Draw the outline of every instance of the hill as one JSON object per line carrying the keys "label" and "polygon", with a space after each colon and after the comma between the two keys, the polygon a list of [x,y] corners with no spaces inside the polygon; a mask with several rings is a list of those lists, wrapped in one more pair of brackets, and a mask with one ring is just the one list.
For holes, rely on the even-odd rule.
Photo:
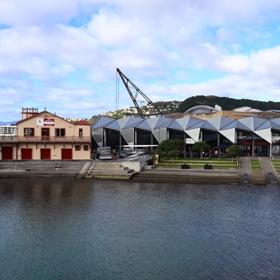
{"label": "hill", "polygon": [[194,106],[201,105],[206,105],[214,107],[216,105],[217,105],[221,106],[223,110],[231,110],[239,107],[243,107],[246,106],[265,111],[268,110],[280,110],[280,102],[267,101],[263,101],[247,99],[238,99],[226,97],[198,95],[188,98],[181,102],[176,110],[178,112],[184,112],[188,109]]}
{"label": "hill", "polygon": [[[248,99],[239,99],[226,97],[198,95],[187,98],[183,101],[165,101],[155,102],[155,104],[160,110],[163,114],[176,113],[182,113],[192,107],[199,105],[207,105],[213,107],[218,104],[224,110],[230,110],[241,107],[250,107],[264,111],[271,110],[280,110],[280,102],[267,101],[263,101]],[[118,118],[131,115],[137,115],[137,110],[133,107],[122,109],[116,111],[112,111],[102,114],[109,117]],[[152,115],[158,113],[151,107],[141,106],[146,115]]]}

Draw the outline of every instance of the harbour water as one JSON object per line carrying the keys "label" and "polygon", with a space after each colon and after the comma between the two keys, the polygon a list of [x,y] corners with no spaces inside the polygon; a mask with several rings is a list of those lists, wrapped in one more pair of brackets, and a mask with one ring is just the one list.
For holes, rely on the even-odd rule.
{"label": "harbour water", "polygon": [[275,186],[262,187],[230,186],[216,186],[145,184],[65,179],[1,179],[0,184],[0,280],[99,279],[264,279],[280,279],[280,188]]}

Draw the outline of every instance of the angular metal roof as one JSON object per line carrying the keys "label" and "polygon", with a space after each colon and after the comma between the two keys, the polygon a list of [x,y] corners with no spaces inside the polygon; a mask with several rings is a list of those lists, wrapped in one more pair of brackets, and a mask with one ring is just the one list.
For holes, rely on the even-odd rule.
{"label": "angular metal roof", "polygon": [[172,121],[172,122],[168,124],[167,128],[181,131],[185,131],[184,130],[176,120]]}
{"label": "angular metal roof", "polygon": [[280,118],[275,118],[270,120],[271,126],[271,128],[276,130],[280,130]]}
{"label": "angular metal roof", "polygon": [[201,126],[201,128],[214,131],[215,131],[219,130],[217,129],[209,122],[207,121],[209,120],[204,120]]}
{"label": "angular metal roof", "polygon": [[117,120],[114,120],[116,119],[106,117],[104,116],[100,116],[97,120],[92,126],[92,129],[95,129],[104,127],[109,124]]}
{"label": "angular metal roof", "polygon": [[173,119],[162,116],[158,117],[155,117],[147,119],[147,122],[151,128],[151,129],[156,130],[154,129],[167,128],[170,123],[174,121]]}
{"label": "angular metal roof", "polygon": [[233,122],[234,124],[235,120],[233,119],[228,117],[222,116],[217,116],[219,117],[214,117],[207,120],[208,122],[209,123],[217,129],[217,130],[228,129],[230,129],[226,127],[230,127]]}
{"label": "angular metal roof", "polygon": [[189,116],[182,118],[176,120],[179,125],[185,130],[197,128],[200,128],[204,121],[200,119],[199,119]]}
{"label": "angular metal roof", "polygon": [[106,125],[105,127],[110,129],[120,131],[120,126],[118,121],[116,120],[114,120],[114,121]]}
{"label": "angular metal roof", "polygon": [[270,121],[268,120],[264,120],[266,121],[262,123],[262,124],[255,128],[256,131],[261,130],[267,129],[271,129],[272,127],[272,125]]}
{"label": "angular metal roof", "polygon": [[129,117],[128,117],[120,119],[117,120],[119,124],[121,130],[122,129],[135,128],[137,125],[138,124],[144,120],[142,119],[137,117],[131,116]]}
{"label": "angular metal roof", "polygon": [[92,126],[94,135],[94,129],[105,128],[120,131],[129,144],[133,140],[134,134],[128,129],[134,129],[136,128],[151,131],[159,142],[163,139],[167,139],[167,134],[166,129],[171,129],[183,131],[191,137],[195,141],[199,141],[201,129],[209,130],[218,132],[232,142],[236,144],[236,129],[238,129],[253,132],[257,138],[257,136],[270,143],[272,142],[272,129],[280,131],[280,118],[268,119],[253,116],[242,118],[237,120],[230,117],[224,116],[213,117],[206,120],[191,116],[186,116],[186,117],[174,120],[174,119],[162,116],[145,119],[132,116],[116,120],[112,118],[101,116],[97,120]]}
{"label": "angular metal roof", "polygon": [[263,125],[267,120],[262,118],[256,117],[249,117],[240,119],[239,118],[239,122],[244,125],[249,129],[252,131],[256,130],[257,129]]}
{"label": "angular metal roof", "polygon": [[150,131],[152,130],[150,126],[147,121],[148,120],[143,120],[143,121],[137,124],[136,127],[136,128]]}

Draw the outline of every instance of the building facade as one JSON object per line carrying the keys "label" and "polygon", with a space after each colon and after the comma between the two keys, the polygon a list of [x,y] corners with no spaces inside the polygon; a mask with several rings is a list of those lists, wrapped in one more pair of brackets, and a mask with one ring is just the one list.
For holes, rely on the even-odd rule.
{"label": "building facade", "polygon": [[16,158],[16,140],[17,130],[15,125],[2,125],[4,126],[0,126],[0,159],[4,160],[8,160]]}
{"label": "building facade", "polygon": [[240,146],[243,155],[250,156],[280,156],[280,113],[272,112],[263,112],[251,109],[251,110],[224,111],[215,109],[208,106],[197,106],[190,109],[180,118],[171,118],[164,116],[145,118],[129,117],[121,119],[114,119],[102,116],[98,118],[92,126],[93,147],[108,146],[112,146],[116,148],[127,145],[132,147],[143,146],[155,146],[168,139],[182,139],[186,144],[187,151],[191,151],[191,147],[195,142],[202,141],[206,141],[211,148],[211,155],[219,155],[225,153],[226,148],[232,144],[236,144]]}
{"label": "building facade", "polygon": [[40,113],[35,109],[24,108],[22,111],[22,120],[17,122],[15,135],[9,137],[4,135],[0,140],[1,150],[0,159],[5,160],[87,160],[91,158],[91,138],[90,125],[85,121],[70,122],[56,115],[46,111],[40,112]]}

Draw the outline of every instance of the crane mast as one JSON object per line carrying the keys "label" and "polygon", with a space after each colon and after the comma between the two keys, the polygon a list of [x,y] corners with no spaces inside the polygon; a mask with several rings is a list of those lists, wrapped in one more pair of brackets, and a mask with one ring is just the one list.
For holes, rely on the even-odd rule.
{"label": "crane mast", "polygon": [[[150,105],[154,107],[158,114],[162,114],[161,113],[159,109],[144,92],[139,89],[124,73],[118,68],[116,70],[120,77],[133,102],[136,109],[140,117],[144,119],[145,115],[142,109],[139,105],[137,101],[137,96],[140,95],[146,100],[147,104],[147,106],[151,106]],[[135,94],[132,93],[131,87],[135,90]]]}

